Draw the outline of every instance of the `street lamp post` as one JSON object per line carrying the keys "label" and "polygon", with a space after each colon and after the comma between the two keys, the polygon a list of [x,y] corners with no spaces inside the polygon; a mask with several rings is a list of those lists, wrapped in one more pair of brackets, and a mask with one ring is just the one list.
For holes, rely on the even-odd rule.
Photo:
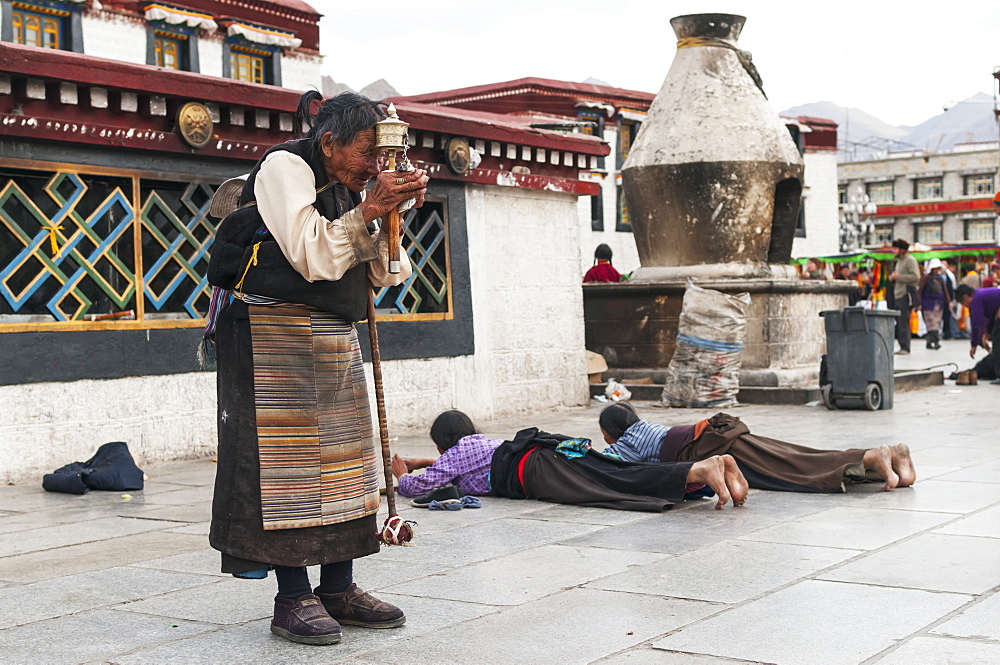
{"label": "street lamp post", "polygon": [[877,205],[870,200],[862,185],[858,185],[853,192],[849,194],[847,202],[841,205],[839,237],[841,252],[849,252],[859,249],[865,244],[870,242],[873,229],[872,219],[877,212]]}

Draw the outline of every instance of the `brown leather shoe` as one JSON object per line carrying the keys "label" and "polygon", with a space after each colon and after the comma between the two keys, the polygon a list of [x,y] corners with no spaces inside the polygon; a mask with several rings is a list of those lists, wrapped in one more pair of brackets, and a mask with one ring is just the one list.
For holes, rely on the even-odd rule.
{"label": "brown leather shoe", "polygon": [[386,602],[379,600],[370,594],[358,588],[353,582],[344,592],[335,594],[317,594],[329,614],[342,624],[358,626],[369,628],[393,628],[403,625],[406,619],[404,613],[397,607]]}
{"label": "brown leather shoe", "polygon": [[274,615],[271,625],[271,632],[296,643],[315,645],[328,645],[340,642],[342,635],[341,625],[329,615],[320,599],[316,595],[306,594],[295,600],[276,597]]}

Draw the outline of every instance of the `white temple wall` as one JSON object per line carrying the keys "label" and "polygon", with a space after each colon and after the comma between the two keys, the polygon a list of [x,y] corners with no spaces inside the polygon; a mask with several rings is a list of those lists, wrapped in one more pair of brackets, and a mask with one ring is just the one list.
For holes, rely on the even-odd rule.
{"label": "white temple wall", "polygon": [[805,164],[804,179],[804,211],[805,237],[795,237],[793,244],[792,257],[806,257],[836,254],[839,250],[837,151],[807,152],[802,156]]}
{"label": "white temple wall", "polygon": [[310,89],[320,90],[322,86],[321,81],[322,76],[321,69],[322,60],[321,56],[296,53],[286,51],[281,54],[282,87],[303,92]]}
{"label": "white temple wall", "polygon": [[[454,407],[465,411],[476,421],[587,403],[587,387],[576,196],[560,193],[471,185],[465,189],[475,350],[471,356],[383,361],[383,374],[390,431],[401,429],[427,431],[436,414]],[[166,460],[212,455],[216,447],[216,399],[214,371],[185,374],[0,386],[0,402],[5,406],[0,421],[0,482],[34,480],[66,463],[87,460],[102,443],[125,440],[140,466]],[[375,417],[374,389],[368,364],[369,389]]]}
{"label": "white temple wall", "polygon": [[71,462],[88,460],[102,443],[124,440],[140,466],[158,461],[214,454],[216,446],[215,414],[216,410],[215,372],[133,377],[110,380],[88,380],[60,383],[43,383],[0,386],[0,403],[5,404],[0,422],[0,482],[33,479],[40,483],[42,475]]}
{"label": "white temple wall", "polygon": [[198,44],[199,60],[199,69],[200,73],[211,76],[221,77],[223,72],[223,40],[221,36],[215,35],[207,36],[203,31],[199,36]]}
{"label": "white temple wall", "polygon": [[123,16],[103,12],[101,13],[84,13],[81,18],[84,49],[86,55],[111,59],[137,64],[146,64],[147,44],[148,38],[145,24]]}

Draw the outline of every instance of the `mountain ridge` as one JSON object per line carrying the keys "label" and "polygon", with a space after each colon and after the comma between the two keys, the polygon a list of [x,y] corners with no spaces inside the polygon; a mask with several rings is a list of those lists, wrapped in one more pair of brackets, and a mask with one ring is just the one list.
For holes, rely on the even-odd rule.
{"label": "mountain ridge", "polygon": [[960,143],[993,142],[998,141],[998,129],[991,96],[984,93],[977,93],[916,126],[893,126],[857,108],[843,107],[829,101],[814,102],[791,107],[778,114],[785,117],[808,116],[826,118],[838,123],[838,160],[842,162],[881,158],[892,152],[919,150],[930,152],[948,152]]}

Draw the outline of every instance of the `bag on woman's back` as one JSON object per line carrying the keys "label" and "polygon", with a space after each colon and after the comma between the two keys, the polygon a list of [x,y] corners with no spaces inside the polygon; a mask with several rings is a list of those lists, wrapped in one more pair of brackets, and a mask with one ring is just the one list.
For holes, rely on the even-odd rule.
{"label": "bag on woman's back", "polygon": [[699,407],[722,407],[735,405],[739,387],[739,377],[746,327],[746,309],[751,301],[749,294],[728,295],[718,291],[698,287],[689,280],[684,295],[675,350],[667,369],[665,385],[661,397],[661,403],[666,406]]}

